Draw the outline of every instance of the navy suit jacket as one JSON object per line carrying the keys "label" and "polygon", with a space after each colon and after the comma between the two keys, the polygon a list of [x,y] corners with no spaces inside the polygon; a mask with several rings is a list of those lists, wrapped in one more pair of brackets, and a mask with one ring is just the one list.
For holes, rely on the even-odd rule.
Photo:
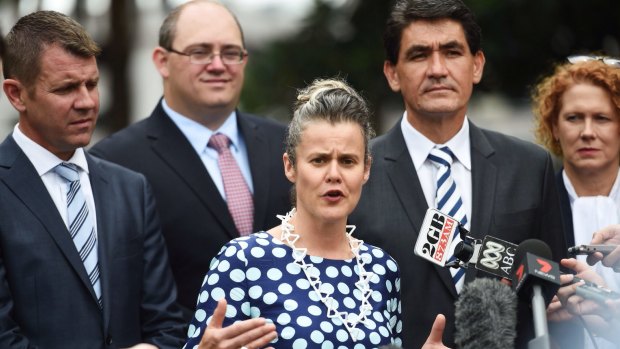
{"label": "navy suit jacket", "polygon": [[[443,339],[447,346],[454,347],[454,305],[457,295],[449,270],[434,264],[414,255],[414,246],[428,205],[401,130],[400,122],[386,134],[372,141],[373,162],[369,181],[364,186],[359,205],[349,220],[357,226],[356,234],[366,242],[384,249],[398,262],[401,273],[401,287],[404,348],[420,348],[427,338],[436,315],[440,312],[446,316],[447,323]],[[561,224],[560,212],[550,156],[540,147],[508,136],[478,128],[470,122],[470,135],[472,170],[472,199],[471,236],[481,239],[487,234],[517,244],[526,239],[535,238],[543,240],[551,247],[555,261],[564,256],[566,251]],[[521,307],[519,315],[519,344],[530,335],[528,326],[532,318],[525,307]],[[465,282],[471,281],[476,275],[476,268],[469,268]]]}
{"label": "navy suit jacket", "polygon": [[[91,153],[146,175],[153,188],[162,221],[163,232],[170,256],[171,265],[179,292],[179,302],[184,308],[185,318],[189,322],[194,312],[197,296],[212,259],[227,242],[239,236],[227,206],[200,158],[187,139],[158,103],[151,116],[120,131],[101,141],[91,149]],[[290,183],[285,177],[282,158],[285,129],[284,125],[253,115],[237,112],[237,121],[240,133],[246,142],[254,191],[254,231],[269,229],[280,222],[275,215],[287,213],[291,206],[289,197]]]}
{"label": "navy suit jacket", "polygon": [[151,191],[144,177],[114,164],[87,155],[97,219],[98,251],[101,279],[103,310],[99,307],[84,267],[64,222],[39,175],[30,161],[10,135],[0,146],[0,348],[108,348],[127,347],[142,342],[152,343],[160,348],[179,348],[183,343],[183,323],[179,308],[175,303],[176,293]]}

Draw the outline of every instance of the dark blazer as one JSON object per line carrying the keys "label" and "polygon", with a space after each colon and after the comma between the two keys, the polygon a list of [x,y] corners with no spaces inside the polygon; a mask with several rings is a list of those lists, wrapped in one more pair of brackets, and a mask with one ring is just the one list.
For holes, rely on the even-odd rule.
{"label": "dark blazer", "polygon": [[[401,287],[402,299],[403,343],[405,348],[420,348],[428,335],[435,316],[439,313],[446,315],[447,321],[444,342],[447,346],[454,347],[454,304],[457,294],[448,269],[440,267],[414,255],[413,249],[424,216],[428,207],[414,166],[403,137],[399,123],[385,135],[372,141],[373,162],[369,180],[363,189],[360,202],[350,221],[357,226],[356,234],[363,240],[386,250],[399,263],[402,280]],[[563,256],[565,249],[551,159],[545,151],[535,145],[494,132],[483,130],[470,123],[470,133],[472,168],[472,200],[471,235],[481,239],[487,234],[515,243],[531,238],[538,238],[550,245],[555,260]],[[532,320],[526,312],[519,317],[521,327]],[[471,267],[466,275],[466,282],[471,281],[477,272]]]}
{"label": "dark blazer", "polygon": [[[192,317],[199,291],[212,259],[229,240],[239,236],[226,204],[201,160],[186,138],[158,103],[151,116],[101,141],[91,149],[91,153],[144,174],[153,187],[158,209],[161,215],[163,232],[170,256],[170,262],[179,292],[179,302],[184,308],[185,317],[188,322]],[[275,214],[283,214],[290,210],[289,190],[290,182],[285,178],[282,158],[285,129],[284,125],[252,115],[237,112],[238,127],[247,146],[254,191],[254,231],[270,228],[280,223]]]}
{"label": "dark blazer", "polygon": [[99,308],[84,267],[62,218],[35,168],[10,135],[0,146],[0,348],[108,348],[127,347],[142,342],[152,343],[160,348],[179,348],[183,343],[183,323],[179,308],[175,303],[176,294],[152,194],[144,177],[121,167],[87,155],[92,189],[96,208],[99,262],[100,266],[103,309]]}

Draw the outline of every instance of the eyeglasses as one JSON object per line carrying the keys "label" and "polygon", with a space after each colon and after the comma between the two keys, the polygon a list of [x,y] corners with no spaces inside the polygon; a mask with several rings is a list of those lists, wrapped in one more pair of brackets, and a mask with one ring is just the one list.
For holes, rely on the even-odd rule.
{"label": "eyeglasses", "polygon": [[598,60],[608,65],[616,68],[620,68],[620,59],[606,56],[584,55],[573,55],[568,57],[567,58],[568,62],[572,64]]}
{"label": "eyeglasses", "polygon": [[198,65],[206,65],[212,63],[216,55],[219,56],[223,64],[228,65],[237,65],[242,63],[244,58],[248,55],[246,51],[240,48],[226,48],[218,53],[199,48],[193,49],[187,53],[178,51],[171,48],[166,48],[167,51],[180,55],[187,56],[190,58],[190,63]]}

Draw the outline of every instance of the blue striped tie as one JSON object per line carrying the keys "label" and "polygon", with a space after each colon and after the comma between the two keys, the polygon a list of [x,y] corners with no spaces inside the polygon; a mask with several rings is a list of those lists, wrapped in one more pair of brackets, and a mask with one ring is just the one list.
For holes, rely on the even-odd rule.
{"label": "blue striped tie", "polygon": [[[440,148],[434,147],[431,151],[428,157],[437,168],[437,179],[436,206],[439,211],[453,217],[461,223],[461,225],[466,225],[468,221],[459,190],[451,174],[451,167],[454,157],[454,155],[448,147],[445,146]],[[457,292],[460,292],[464,281],[463,277],[465,272],[464,268],[450,268],[450,269]],[[452,247],[461,240],[457,228],[453,237]]]}
{"label": "blue striped tie", "polygon": [[100,307],[102,306],[100,278],[100,274],[98,262],[97,238],[95,232],[93,218],[89,215],[89,211],[82,191],[77,168],[74,164],[68,163],[62,163],[55,167],[54,171],[67,181],[69,185],[67,195],[68,229],[93,287]]}

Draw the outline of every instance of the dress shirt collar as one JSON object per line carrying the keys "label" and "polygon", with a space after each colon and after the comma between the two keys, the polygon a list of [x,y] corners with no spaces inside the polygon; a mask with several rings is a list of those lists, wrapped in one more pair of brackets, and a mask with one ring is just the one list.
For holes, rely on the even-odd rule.
{"label": "dress shirt collar", "polygon": [[166,113],[186,137],[192,146],[198,154],[203,153],[207,147],[208,142],[211,136],[215,133],[221,133],[227,136],[230,140],[232,145],[238,150],[239,144],[239,137],[240,137],[237,125],[236,111],[233,111],[223,124],[216,130],[212,130],[197,122],[175,111],[169,107],[164,99],[162,99],[162,107]]}
{"label": "dress shirt collar", "polygon": [[[427,159],[430,152],[436,144],[430,140],[416,129],[407,121],[406,112],[405,112],[401,121],[401,129],[408,149],[416,169],[418,171]],[[468,119],[466,116],[462,127],[456,135],[447,142],[437,146],[448,146],[458,160],[467,170],[471,171],[471,158],[469,132],[469,124]]]}
{"label": "dress shirt collar", "polygon": [[68,161],[64,161],[25,135],[20,129],[18,124],[14,127],[13,136],[14,140],[26,155],[36,169],[37,173],[41,176],[52,170],[58,165],[63,162],[73,163],[88,174],[89,172],[88,165],[83,148],[77,148],[72,156]]}

